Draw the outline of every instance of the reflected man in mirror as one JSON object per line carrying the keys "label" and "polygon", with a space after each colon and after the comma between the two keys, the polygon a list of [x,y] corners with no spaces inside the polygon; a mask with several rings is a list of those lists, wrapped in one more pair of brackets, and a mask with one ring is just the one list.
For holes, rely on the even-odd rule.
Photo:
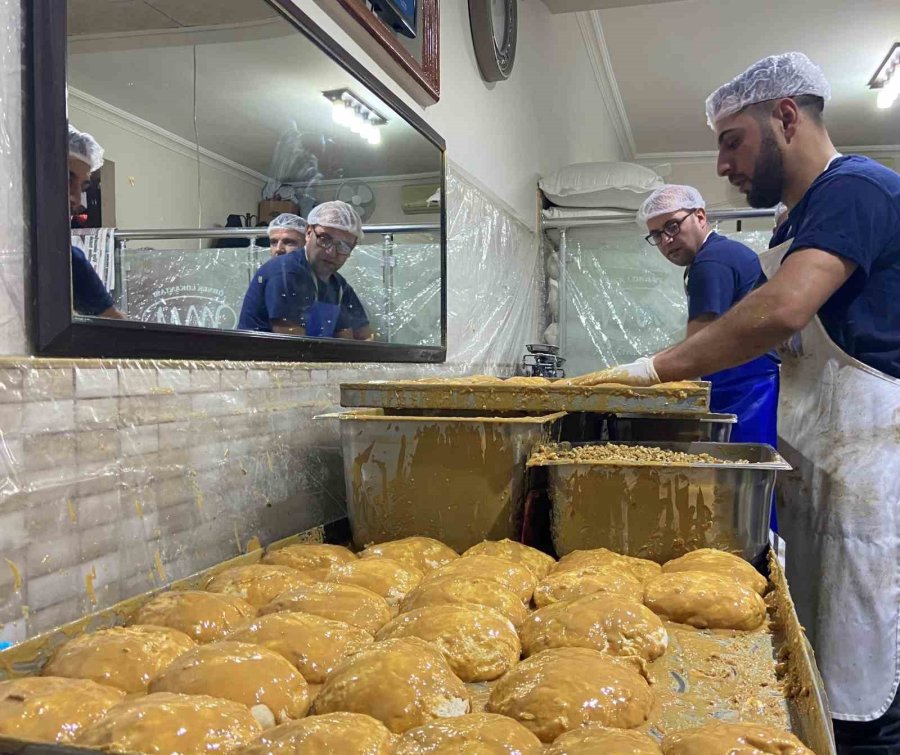
{"label": "reflected man in mirror", "polygon": [[352,287],[338,272],[363,236],[361,219],[351,206],[341,201],[331,201],[316,206],[309,214],[304,246],[293,251],[273,257],[256,272],[245,296],[238,325],[239,329],[271,332],[314,337],[370,340],[374,338],[365,309]]}
{"label": "reflected man in mirror", "polygon": [[276,217],[269,223],[267,232],[270,245],[271,255],[275,257],[294,252],[303,247],[307,223],[302,217],[289,213],[282,213]]}
{"label": "reflected man in mirror", "polygon": [[[72,298],[73,308],[77,314],[120,319],[125,319],[124,315],[115,308],[112,298],[82,250],[73,246],[71,250]],[[82,205],[82,196],[90,182],[91,174],[103,165],[103,149],[90,134],[80,132],[69,124],[68,131],[68,187],[70,211],[70,218],[84,209]]]}

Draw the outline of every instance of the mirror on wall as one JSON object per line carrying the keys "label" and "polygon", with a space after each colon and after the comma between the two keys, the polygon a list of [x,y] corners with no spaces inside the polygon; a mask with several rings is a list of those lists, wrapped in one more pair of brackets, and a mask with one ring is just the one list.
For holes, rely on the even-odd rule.
{"label": "mirror on wall", "polygon": [[67,5],[67,113],[70,129],[69,198],[72,251],[73,322],[96,325],[122,321],[173,328],[424,347],[444,347],[443,143],[386,91],[357,75],[341,50],[325,50],[321,40],[298,30],[299,12],[262,0],[219,0],[214,3],[188,3],[160,0],[110,4],[107,0],[71,0]]}

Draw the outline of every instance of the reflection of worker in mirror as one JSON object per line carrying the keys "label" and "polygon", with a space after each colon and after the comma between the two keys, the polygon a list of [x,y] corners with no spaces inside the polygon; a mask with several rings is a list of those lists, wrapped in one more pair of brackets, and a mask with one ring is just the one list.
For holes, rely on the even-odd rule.
{"label": "reflection of worker in mirror", "polygon": [[[82,250],[73,246],[71,250],[73,308],[78,314],[120,319],[124,319],[124,315],[115,308],[112,298]],[[68,129],[68,185],[70,217],[83,210],[82,195],[90,183],[91,174],[103,165],[103,149],[91,135],[80,132],[70,125]]]}
{"label": "reflection of worker in mirror", "polygon": [[256,272],[245,296],[238,325],[240,329],[329,338],[372,340],[373,334],[364,307],[352,287],[338,271],[346,262],[355,246],[363,237],[361,218],[351,206],[341,201],[331,201],[318,205],[310,212],[305,233],[305,245],[290,252],[273,257]]}
{"label": "reflection of worker in mirror", "polygon": [[282,213],[273,219],[268,226],[268,236],[271,254],[274,257],[294,252],[303,247],[307,223],[302,217],[289,213]]}

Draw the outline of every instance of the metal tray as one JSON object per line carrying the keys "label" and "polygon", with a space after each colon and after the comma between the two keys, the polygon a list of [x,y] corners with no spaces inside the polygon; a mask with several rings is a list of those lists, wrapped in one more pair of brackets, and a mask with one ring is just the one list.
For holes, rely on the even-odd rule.
{"label": "metal tray", "polygon": [[562,411],[616,413],[622,412],[704,414],[709,412],[709,382],[682,384],[674,390],[663,385],[642,388],[611,384],[588,387],[549,384],[536,386],[466,383],[420,383],[412,381],[373,381],[375,382],[341,384],[341,405],[345,407],[407,408],[457,410],[548,412]]}
{"label": "metal tray", "polygon": [[737,423],[737,416],[733,414],[700,414],[692,416],[669,414],[652,415],[633,413],[620,413],[607,418],[608,437],[611,442],[645,442],[649,441],[668,442],[702,442],[729,443],[733,426]]}

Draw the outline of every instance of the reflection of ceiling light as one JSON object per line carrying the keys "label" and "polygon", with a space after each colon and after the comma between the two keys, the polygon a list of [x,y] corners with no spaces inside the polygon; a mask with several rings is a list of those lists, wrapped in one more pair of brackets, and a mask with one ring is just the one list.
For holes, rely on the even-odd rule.
{"label": "reflection of ceiling light", "polygon": [[324,91],[323,95],[332,103],[332,119],[334,123],[348,128],[373,146],[381,143],[381,135],[380,128],[387,124],[387,119],[347,89]]}
{"label": "reflection of ceiling light", "polygon": [[891,107],[900,95],[900,43],[895,43],[868,84],[871,89],[879,90],[876,103],[878,108],[887,109]]}

